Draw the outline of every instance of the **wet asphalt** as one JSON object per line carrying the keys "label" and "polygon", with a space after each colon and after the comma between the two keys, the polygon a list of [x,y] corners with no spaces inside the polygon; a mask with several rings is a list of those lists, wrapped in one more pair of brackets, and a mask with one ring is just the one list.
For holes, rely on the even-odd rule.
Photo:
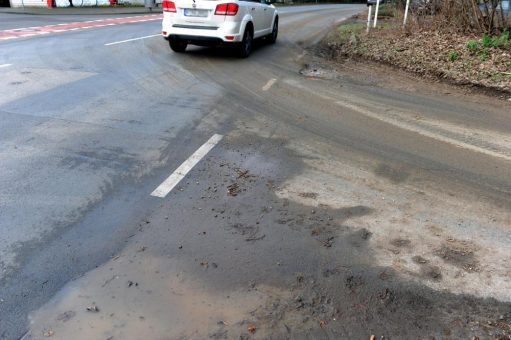
{"label": "wet asphalt", "polygon": [[[13,64],[0,69],[0,271],[0,338],[18,339],[28,331],[28,314],[40,308],[67,284],[118,255],[146,224],[154,224],[155,220],[180,226],[171,236],[161,231],[156,237],[169,237],[169,242],[158,246],[164,256],[174,256],[179,246],[195,248],[193,258],[217,256],[225,259],[211,285],[230,289],[265,276],[265,283],[281,286],[295,280],[302,284],[299,274],[329,278],[328,264],[339,258],[348,259],[330,268],[351,291],[376,278],[384,269],[375,265],[364,244],[369,234],[344,226],[348,217],[370,215],[374,207],[357,204],[338,211],[321,208],[322,218],[311,216],[311,207],[287,203],[272,193],[287,180],[303,172],[303,155],[283,150],[291,142],[277,132],[282,125],[290,129],[288,139],[313,139],[334,159],[368,159],[380,165],[375,172],[395,185],[405,182],[412,172],[422,180],[433,180],[458,194],[475,193],[505,211],[509,211],[511,186],[508,160],[451,144],[359,115],[350,109],[337,110],[323,98],[336,92],[365,101],[420,113],[431,119],[447,119],[452,123],[462,123],[468,128],[510,133],[509,108],[504,101],[488,107],[489,99],[466,101],[461,93],[458,97],[385,86],[378,76],[352,70],[330,79],[303,76],[300,71],[319,68],[322,62],[308,56],[314,46],[337,20],[351,16],[364,8],[356,5],[298,7],[282,10],[280,40],[274,47],[259,43],[250,59],[238,60],[229,50],[192,47],[184,54],[174,55],[160,36],[111,46],[104,44],[159,33],[160,21],[156,21],[74,31],[0,42],[0,64]],[[441,300],[452,302],[452,308],[470,315],[480,313],[505,314],[509,307],[506,303],[446,295],[438,296],[427,287],[404,284],[407,292],[387,298],[385,285],[368,286],[383,295],[383,306],[400,310],[391,319],[383,317],[375,322],[380,328],[401,338],[424,334],[415,329],[409,333],[399,331],[399,319],[414,309],[421,312],[407,326],[407,330],[417,326],[441,338],[448,324],[431,317],[431,310],[442,309]],[[164,200],[149,195],[152,191],[214,133],[231,136],[211,152],[212,159],[201,164]],[[0,14],[0,29],[86,20],[83,16],[56,18]],[[329,247],[331,230],[315,235],[313,228],[334,217],[346,243],[334,253],[310,252],[318,242]],[[362,334],[366,325],[355,322],[340,331],[299,331],[291,337],[332,338]],[[254,182],[249,177],[235,205],[224,197],[226,189],[240,169],[250,169]],[[211,223],[231,235],[202,244],[200,229],[209,220],[218,219],[217,209],[228,223]],[[265,219],[291,224],[303,212],[302,219],[311,221],[302,232],[265,229]],[[252,248],[250,267],[243,267],[243,256],[233,261],[239,244]],[[326,297],[332,289],[326,282],[315,294]],[[270,91],[261,90],[271,78],[277,81]],[[342,270],[347,265],[357,267],[361,273]],[[392,306],[395,297],[409,307]],[[470,335],[453,330],[452,337]],[[351,315],[353,310],[336,311],[331,312]],[[244,270],[222,270],[223,265]],[[474,144],[486,149],[484,140]],[[401,293],[403,284],[393,283]],[[281,214],[271,213],[278,206]],[[419,303],[425,295],[428,303]],[[461,141],[472,143],[468,136]]]}

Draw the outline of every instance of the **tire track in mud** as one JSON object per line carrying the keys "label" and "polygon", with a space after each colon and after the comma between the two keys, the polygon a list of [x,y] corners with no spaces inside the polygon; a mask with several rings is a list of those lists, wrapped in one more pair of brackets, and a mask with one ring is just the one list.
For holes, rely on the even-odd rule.
{"label": "tire track in mud", "polygon": [[[360,99],[339,92],[335,94],[318,94],[324,99],[351,110],[371,118],[376,119],[402,129],[449,144],[475,152],[502,159],[507,161],[511,161],[511,135],[496,131],[484,130],[457,125],[444,121],[429,119],[417,113],[406,112],[380,104],[374,105],[367,101],[362,102]],[[288,79],[283,81],[289,85],[306,90],[308,87],[302,83]]]}

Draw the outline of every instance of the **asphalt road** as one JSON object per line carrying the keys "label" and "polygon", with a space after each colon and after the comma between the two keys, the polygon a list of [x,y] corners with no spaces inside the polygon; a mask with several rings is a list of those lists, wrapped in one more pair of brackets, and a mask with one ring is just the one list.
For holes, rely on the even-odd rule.
{"label": "asphalt road", "polygon": [[[511,204],[511,109],[509,102],[423,81],[380,67],[351,62],[335,66],[315,55],[313,49],[334,23],[364,9],[357,5],[283,7],[279,40],[275,46],[259,45],[249,59],[238,60],[228,50],[192,47],[184,54],[172,54],[166,42],[157,36],[116,44],[112,43],[159,34],[160,20],[49,34],[0,42],[0,337],[7,339],[52,337],[57,338],[237,338],[241,336],[287,338],[368,338],[373,334],[390,338],[453,338],[507,334],[510,318]],[[155,189],[215,133],[224,137],[165,198],[150,196]],[[2,14],[0,29],[98,19],[80,16],[45,17]],[[96,304],[99,312],[85,310]]]}

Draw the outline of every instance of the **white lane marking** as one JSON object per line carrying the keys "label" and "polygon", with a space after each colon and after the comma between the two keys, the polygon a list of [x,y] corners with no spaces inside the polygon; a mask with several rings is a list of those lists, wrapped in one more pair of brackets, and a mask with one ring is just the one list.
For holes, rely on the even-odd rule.
{"label": "white lane marking", "polygon": [[269,80],[262,88],[263,91],[268,91],[274,84],[277,80],[278,79],[273,78]]}
{"label": "white lane marking", "polygon": [[12,65],[13,64],[0,64],[0,68],[8,67]]}
{"label": "white lane marking", "polygon": [[198,162],[205,156],[220,142],[224,135],[215,134],[205,143],[193,154],[176,169],[166,180],[151,193],[151,196],[163,198],[177,185]]}
{"label": "white lane marking", "polygon": [[156,35],[152,35],[141,37],[130,39],[114,42],[109,43],[105,44],[105,46],[109,46],[124,43],[139,40],[150,38],[158,36],[161,36],[161,34],[154,34]]}

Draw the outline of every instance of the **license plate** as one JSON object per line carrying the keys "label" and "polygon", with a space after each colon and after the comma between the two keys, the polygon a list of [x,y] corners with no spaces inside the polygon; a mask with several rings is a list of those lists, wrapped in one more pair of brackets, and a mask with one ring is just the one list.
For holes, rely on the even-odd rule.
{"label": "license plate", "polygon": [[208,12],[207,10],[193,9],[184,9],[184,16],[193,17],[206,17],[208,16]]}

